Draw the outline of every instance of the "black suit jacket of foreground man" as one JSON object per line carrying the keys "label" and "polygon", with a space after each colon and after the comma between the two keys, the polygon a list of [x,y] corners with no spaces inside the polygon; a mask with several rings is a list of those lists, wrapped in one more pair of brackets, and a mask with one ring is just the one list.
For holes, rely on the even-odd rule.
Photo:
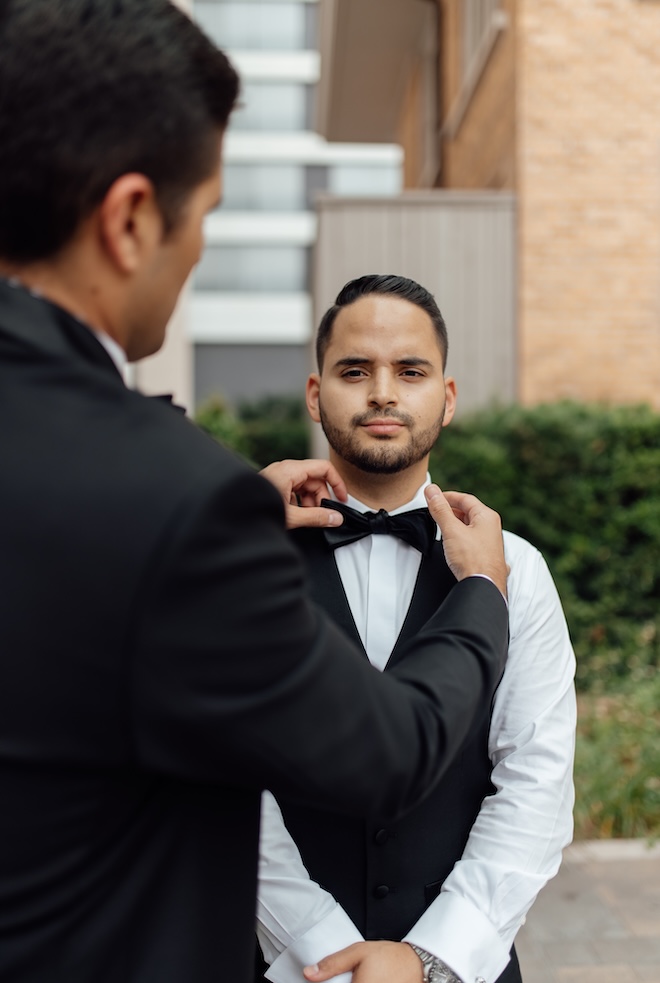
{"label": "black suit jacket of foreground man", "polygon": [[165,404],[127,390],[105,350],[88,329],[62,310],[4,282],[0,287],[0,838],[0,979],[5,983],[242,983],[252,976],[259,790],[350,813],[392,815],[413,805],[458,750],[472,719],[487,707],[504,665],[507,637],[506,607],[493,584],[475,577],[457,586],[399,669],[381,676],[303,595],[301,564],[284,530],[280,498],[270,485]]}

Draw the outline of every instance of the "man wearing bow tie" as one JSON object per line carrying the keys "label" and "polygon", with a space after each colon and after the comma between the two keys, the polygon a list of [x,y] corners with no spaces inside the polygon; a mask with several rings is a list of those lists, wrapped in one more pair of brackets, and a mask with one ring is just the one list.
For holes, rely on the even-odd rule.
{"label": "man wearing bow tie", "polygon": [[[399,822],[351,820],[264,795],[258,933],[273,983],[294,983],[303,977],[316,982],[334,977],[357,983],[454,983],[519,983],[521,976],[512,940],[541,887],[558,870],[562,850],[572,836],[572,766],[575,724],[574,657],[557,593],[541,555],[527,542],[505,532],[511,629],[508,664],[492,705],[473,726],[456,761],[432,794]],[[438,597],[455,583],[446,562],[439,533],[425,508],[429,453],[456,410],[456,383],[444,373],[447,350],[446,326],[433,297],[415,281],[393,276],[365,276],[346,285],[321,321],[317,341],[318,371],[307,380],[307,406],[313,420],[321,423],[329,444],[329,458],[347,485],[349,505],[326,501],[345,515],[343,526],[332,529],[298,529],[292,533],[305,558],[314,596],[380,671],[405,666],[405,644],[420,629]]]}

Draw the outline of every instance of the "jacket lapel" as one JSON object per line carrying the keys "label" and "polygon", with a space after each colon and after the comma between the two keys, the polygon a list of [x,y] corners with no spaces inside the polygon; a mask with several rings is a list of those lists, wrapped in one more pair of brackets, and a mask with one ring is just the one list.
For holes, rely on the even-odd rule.
{"label": "jacket lapel", "polygon": [[435,612],[457,581],[447,565],[441,540],[436,541],[430,556],[424,556],[421,563],[410,606],[398,638],[388,661],[386,669],[401,660],[406,643],[411,640]]}
{"label": "jacket lapel", "polygon": [[340,578],[334,556],[334,552],[328,544],[321,530],[304,528],[292,531],[291,536],[302,555],[305,562],[307,576],[306,581],[311,597],[330,617],[359,647],[365,658],[368,658],[353,618],[343,585]]}

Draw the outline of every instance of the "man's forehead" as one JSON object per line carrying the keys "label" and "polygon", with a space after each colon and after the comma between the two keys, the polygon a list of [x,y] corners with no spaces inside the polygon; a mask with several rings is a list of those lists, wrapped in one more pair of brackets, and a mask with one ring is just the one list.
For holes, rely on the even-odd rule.
{"label": "man's forehead", "polygon": [[414,359],[436,360],[442,353],[436,329],[430,316],[421,308],[399,297],[387,295],[368,295],[343,308],[338,312],[331,332],[327,349],[331,362],[347,358],[366,361],[376,359],[398,362]]}

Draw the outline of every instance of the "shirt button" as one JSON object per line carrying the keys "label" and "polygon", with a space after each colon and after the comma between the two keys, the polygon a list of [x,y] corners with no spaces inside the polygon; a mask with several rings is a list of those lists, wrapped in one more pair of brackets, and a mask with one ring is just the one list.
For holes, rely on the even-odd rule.
{"label": "shirt button", "polygon": [[373,894],[375,898],[380,900],[386,898],[390,892],[390,888],[386,885],[380,885],[374,888]]}
{"label": "shirt button", "polygon": [[382,845],[388,841],[389,835],[386,829],[381,829],[376,832],[374,836],[374,840],[377,845]]}
{"label": "shirt button", "polygon": [[479,976],[480,977],[475,978],[475,983],[486,983],[485,979],[483,977]]}

